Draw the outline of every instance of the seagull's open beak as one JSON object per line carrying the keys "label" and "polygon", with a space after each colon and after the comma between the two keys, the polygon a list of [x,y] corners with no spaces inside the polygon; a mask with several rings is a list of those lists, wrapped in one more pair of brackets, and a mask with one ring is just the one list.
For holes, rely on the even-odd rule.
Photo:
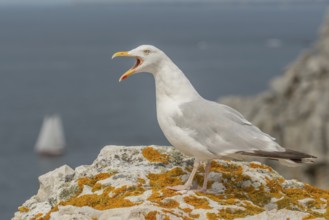
{"label": "seagull's open beak", "polygon": [[131,55],[130,55],[128,51],[124,51],[120,52],[117,52],[113,54],[112,59],[119,56],[130,57],[134,57],[136,59],[136,63],[127,71],[120,77],[119,81],[120,83],[123,79],[124,80],[136,72],[136,68],[142,64],[143,63],[143,59],[139,57]]}

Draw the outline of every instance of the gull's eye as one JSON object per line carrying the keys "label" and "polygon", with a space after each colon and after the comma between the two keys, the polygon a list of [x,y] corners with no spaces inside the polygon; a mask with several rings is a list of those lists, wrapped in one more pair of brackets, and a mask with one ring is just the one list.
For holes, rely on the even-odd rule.
{"label": "gull's eye", "polygon": [[151,51],[147,49],[142,52],[146,55],[150,54]]}

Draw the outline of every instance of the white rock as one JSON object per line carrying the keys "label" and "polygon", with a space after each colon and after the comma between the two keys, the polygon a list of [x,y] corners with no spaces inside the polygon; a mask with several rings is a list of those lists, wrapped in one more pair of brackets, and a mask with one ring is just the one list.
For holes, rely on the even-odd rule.
{"label": "white rock", "polygon": [[[299,219],[309,215],[308,211],[317,212],[321,217],[326,215],[329,199],[329,192],[323,191],[323,200],[319,199],[316,192],[309,190],[308,195],[290,203],[291,195],[286,195],[286,190],[292,189],[297,190],[308,190],[302,182],[285,180],[276,172],[262,164],[253,162],[253,166],[245,162],[214,161],[214,166],[209,175],[209,182],[211,186],[206,193],[199,193],[192,190],[178,193],[167,189],[166,186],[182,183],[191,170],[193,163],[193,159],[182,155],[172,147],[166,147],[154,146],[150,147],[140,146],[135,147],[113,146],[105,146],[92,164],[78,167],[74,170],[65,165],[40,177],[40,188],[37,195],[26,201],[13,218],[13,220],[30,219],[49,216],[51,220],[63,220],[80,219],[85,220],[100,219],[141,220],[147,217],[154,219],[182,219],[183,217],[195,219],[206,219],[211,215],[218,219],[222,214],[236,216],[244,215],[246,219]],[[293,207],[295,203],[311,201],[318,205],[315,207],[304,206],[300,209]],[[286,209],[278,210],[280,201],[288,200]],[[202,182],[202,175],[198,173],[194,185]],[[279,194],[281,198],[277,198]]]}
{"label": "white rock", "polygon": [[67,165],[63,165],[63,166],[45,174],[39,177],[40,188],[36,196],[36,199],[40,201],[46,201],[49,197],[49,196],[57,193],[59,188],[66,182],[71,178],[73,178],[74,172],[74,170]]}

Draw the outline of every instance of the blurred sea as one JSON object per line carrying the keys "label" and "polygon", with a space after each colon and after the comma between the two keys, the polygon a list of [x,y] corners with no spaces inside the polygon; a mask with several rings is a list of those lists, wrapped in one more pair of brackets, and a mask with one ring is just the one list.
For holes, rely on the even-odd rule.
{"label": "blurred sea", "polygon": [[[133,59],[121,59],[111,60],[111,56],[115,51],[131,49],[141,44],[153,44],[164,50],[187,75],[201,95],[209,99],[215,100],[221,96],[234,94],[253,95],[266,89],[270,79],[282,73],[283,69],[305,48],[308,48],[315,39],[324,16],[328,1],[311,1],[307,3],[285,4],[269,4],[261,3],[247,4],[211,3],[129,4],[48,6],[18,7],[20,6],[0,7],[0,182],[0,219],[9,219],[20,204],[38,191],[38,176],[59,166],[65,164],[75,167],[82,164],[90,164],[104,145],[110,144],[129,145],[168,144],[158,126],[155,113],[155,95],[153,78],[147,74],[132,77],[120,84],[117,79],[134,63]],[[53,113],[61,114],[63,121],[68,145],[65,156],[58,158],[40,158],[34,152],[34,145],[44,116]]]}

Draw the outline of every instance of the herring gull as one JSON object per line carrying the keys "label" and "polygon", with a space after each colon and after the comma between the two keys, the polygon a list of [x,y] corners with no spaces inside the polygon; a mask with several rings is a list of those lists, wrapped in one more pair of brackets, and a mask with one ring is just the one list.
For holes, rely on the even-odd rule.
{"label": "herring gull", "polygon": [[219,103],[207,100],[201,97],[184,74],[164,52],[154,46],[148,45],[142,45],[132,50],[115,53],[112,58],[120,56],[131,57],[136,58],[136,63],[126,72],[120,77],[119,82],[136,73],[145,72],[151,73],[155,77],[156,93],[156,104],[157,118],[159,125],[168,141],[175,147],[186,155],[191,156],[195,158],[193,169],[188,179],[184,185],[170,187],[170,189],[177,190],[188,190],[191,188],[193,179],[199,166],[204,162],[206,163],[203,185],[200,191],[206,191],[208,176],[210,169],[211,160],[216,159],[234,159],[239,160],[243,159],[247,156],[267,158],[277,160],[283,164],[288,166],[292,166],[304,163],[312,163],[316,157],[300,152],[286,149],[276,143],[274,138],[262,131],[244,118],[242,114],[230,107]]}

